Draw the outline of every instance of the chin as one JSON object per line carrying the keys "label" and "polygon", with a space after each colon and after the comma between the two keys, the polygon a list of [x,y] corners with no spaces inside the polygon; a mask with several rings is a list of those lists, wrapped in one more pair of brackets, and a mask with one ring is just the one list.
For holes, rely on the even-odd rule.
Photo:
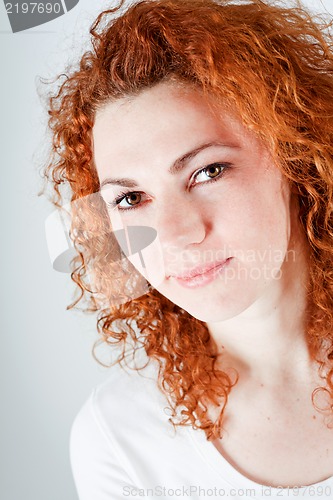
{"label": "chin", "polygon": [[257,299],[257,295],[250,292],[241,294],[240,293],[236,294],[232,297],[230,293],[228,297],[218,297],[217,294],[197,294],[193,301],[190,297],[181,296],[175,297],[165,295],[162,290],[159,291],[171,301],[184,310],[193,317],[200,321],[207,323],[214,323],[226,321],[239,315],[250,307]]}
{"label": "chin", "polygon": [[183,307],[182,308],[188,312],[191,316],[203,322],[208,323],[217,323],[229,320],[238,315],[242,312],[247,308],[235,311],[230,309],[226,310],[223,308],[218,308],[215,310],[210,310],[200,311],[192,309],[188,310]]}
{"label": "chin", "polygon": [[204,286],[200,286],[195,288],[185,287],[180,288],[180,286],[172,280],[166,279],[156,286],[152,285],[164,296],[172,302],[184,310],[193,317],[200,321],[207,323],[214,323],[226,321],[238,316],[248,309],[263,295],[267,292],[267,286],[262,281],[244,280],[229,280],[227,284],[216,280]]}

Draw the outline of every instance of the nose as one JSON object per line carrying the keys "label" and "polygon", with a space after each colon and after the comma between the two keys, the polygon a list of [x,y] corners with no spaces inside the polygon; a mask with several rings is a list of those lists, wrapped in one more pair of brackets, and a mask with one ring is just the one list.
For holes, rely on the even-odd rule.
{"label": "nose", "polygon": [[194,200],[188,198],[182,193],[180,196],[174,195],[170,203],[161,204],[158,209],[156,227],[160,242],[163,247],[175,246],[180,249],[190,248],[193,245],[199,244],[205,239],[206,233],[206,226],[202,211],[198,205],[194,203]]}

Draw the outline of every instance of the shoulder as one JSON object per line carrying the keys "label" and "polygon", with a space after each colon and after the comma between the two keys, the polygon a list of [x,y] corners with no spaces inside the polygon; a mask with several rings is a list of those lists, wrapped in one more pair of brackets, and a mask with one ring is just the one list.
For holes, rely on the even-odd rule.
{"label": "shoulder", "polygon": [[[109,428],[115,423],[130,424],[134,419],[137,423],[142,417],[147,418],[152,412],[156,414],[157,407],[162,408],[168,404],[166,398],[159,389],[157,384],[158,372],[158,364],[155,360],[149,359],[144,351],[140,349],[133,359],[131,353],[127,355],[126,362],[121,365],[117,364],[110,369],[110,376],[101,384],[95,387],[89,399],[91,407],[96,419],[103,425]],[[135,368],[145,367],[141,369]]]}
{"label": "shoulder", "polygon": [[[167,401],[157,387],[157,371],[156,364],[150,362],[147,367],[139,371],[117,365],[110,368],[110,375],[105,381],[94,388],[74,419],[70,434],[70,458],[73,475],[78,491],[80,499],[90,498],[104,498],[95,488],[104,488],[110,495],[113,487],[122,486],[137,483],[137,475],[130,456],[136,451],[147,449],[147,443],[144,430],[151,432],[153,427],[157,436],[161,429],[167,422],[168,416],[164,409],[167,405]],[[138,428],[143,430],[138,434]],[[114,494],[113,498],[119,497]]]}
{"label": "shoulder", "polygon": [[[156,432],[160,432],[161,428],[168,422],[170,414],[167,398],[160,390],[157,383],[158,371],[157,362],[148,359],[146,354],[138,353],[135,364],[132,359],[128,359],[127,365],[116,365],[110,368],[110,376],[102,383],[95,387],[77,415],[72,425],[71,434],[71,448],[80,449],[85,441],[87,447],[102,441],[104,448],[107,442],[114,450],[118,447],[118,443],[130,439],[131,433],[137,437],[137,428],[146,428],[149,422],[150,432],[156,426]],[[141,371],[132,368],[136,366],[146,366]]]}

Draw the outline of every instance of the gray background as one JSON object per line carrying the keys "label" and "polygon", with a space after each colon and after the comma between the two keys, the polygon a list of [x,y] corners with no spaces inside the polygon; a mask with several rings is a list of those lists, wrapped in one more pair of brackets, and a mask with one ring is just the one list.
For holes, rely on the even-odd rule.
{"label": "gray background", "polygon": [[[38,171],[45,153],[45,129],[46,117],[36,91],[37,76],[51,77],[61,72],[69,59],[79,52],[88,38],[88,28],[100,10],[114,4],[113,0],[80,0],[79,4],[67,14],[44,25],[23,32],[12,34],[2,1],[0,5],[1,88],[1,166],[0,189],[1,243],[1,302],[0,328],[1,334],[1,393],[0,498],[4,500],[77,500],[69,463],[68,440],[72,421],[94,386],[109,376],[109,371],[96,363],[91,354],[91,349],[97,335],[94,317],[66,310],[75,288],[68,275],[53,271],[48,255],[44,232],[45,218],[54,209],[45,199],[37,196],[41,183]],[[333,0],[309,0],[305,2],[315,10],[326,9],[333,13]]]}

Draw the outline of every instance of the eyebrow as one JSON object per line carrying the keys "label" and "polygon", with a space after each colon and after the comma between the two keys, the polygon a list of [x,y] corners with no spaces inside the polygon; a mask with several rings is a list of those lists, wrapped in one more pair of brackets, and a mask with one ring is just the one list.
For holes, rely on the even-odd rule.
{"label": "eyebrow", "polygon": [[[238,146],[231,145],[227,145],[219,142],[213,141],[214,142],[205,143],[194,149],[186,153],[175,161],[169,169],[169,172],[174,175],[179,172],[185,167],[187,162],[194,157],[204,150],[211,147],[218,146],[228,148],[235,148]],[[102,189],[105,185],[110,184],[118,185],[128,187],[138,187],[138,185],[133,179],[125,178],[111,178],[107,177],[101,182],[100,189]]]}

